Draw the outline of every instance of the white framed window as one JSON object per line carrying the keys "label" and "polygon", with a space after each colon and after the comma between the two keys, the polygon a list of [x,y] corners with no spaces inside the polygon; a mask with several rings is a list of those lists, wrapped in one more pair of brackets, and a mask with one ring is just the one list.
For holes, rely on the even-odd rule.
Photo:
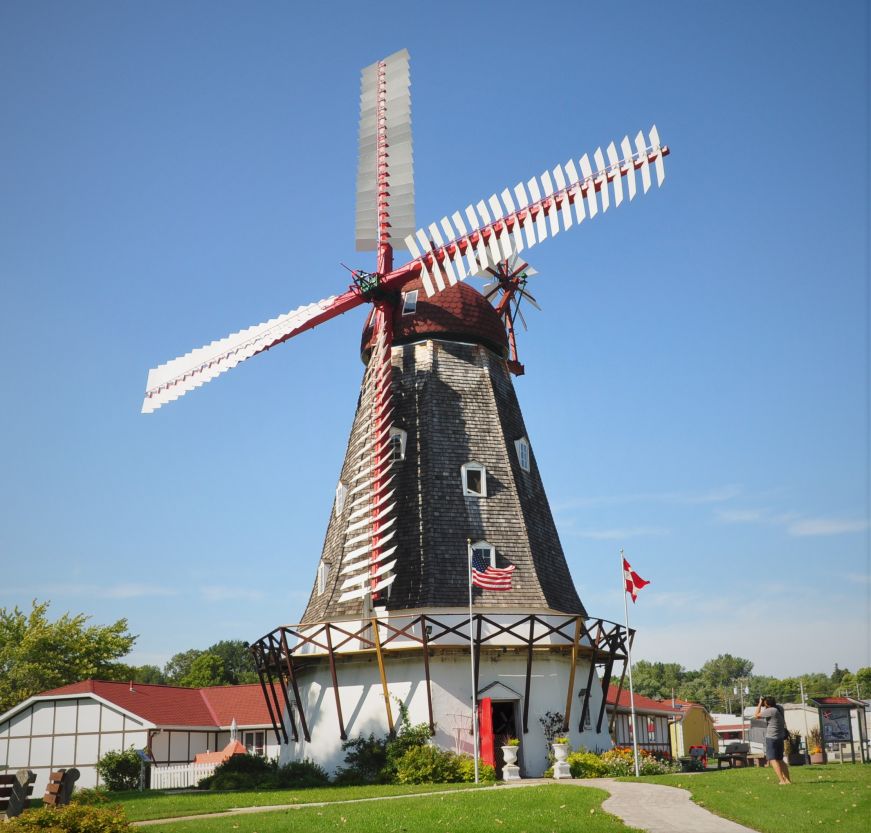
{"label": "white framed window", "polygon": [[390,428],[391,460],[398,461],[405,460],[406,453],[407,433],[405,430],[398,428]]}
{"label": "white framed window", "polygon": [[486,470],[484,466],[475,462],[471,462],[464,464],[461,468],[461,475],[463,491],[464,496],[470,496],[483,497],[487,495],[486,486]]}
{"label": "white framed window", "polygon": [[253,755],[262,756],[265,754],[265,731],[246,731],[244,734],[244,745],[248,753]]}
{"label": "white framed window", "polygon": [[471,545],[473,559],[477,560],[479,556],[485,564],[496,568],[496,552],[494,546],[485,541],[479,541]]}
{"label": "white framed window", "polygon": [[402,315],[412,315],[416,312],[416,308],[418,296],[418,290],[412,290],[403,294],[403,300]]}
{"label": "white framed window", "polygon": [[323,594],[326,590],[329,573],[329,565],[322,560],[319,564],[317,574],[317,580],[318,594]]}
{"label": "white framed window", "polygon": [[343,511],[348,490],[346,485],[340,481],[337,485],[335,495],[335,516],[339,517]]}
{"label": "white framed window", "polygon": [[515,446],[519,464],[522,470],[529,472],[530,470],[530,447],[528,441],[525,437],[515,440]]}

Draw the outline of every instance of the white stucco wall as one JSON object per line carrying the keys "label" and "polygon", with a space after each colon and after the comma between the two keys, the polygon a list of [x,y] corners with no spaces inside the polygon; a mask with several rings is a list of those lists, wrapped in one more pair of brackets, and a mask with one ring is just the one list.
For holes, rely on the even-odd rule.
{"label": "white stucco wall", "polygon": [[[524,775],[537,776],[547,767],[546,744],[539,718],[549,711],[565,713],[570,656],[537,650],[533,660],[527,733],[523,732],[522,722],[526,669],[526,651],[485,650],[480,658],[479,697],[491,696],[495,700],[517,700],[517,734],[521,741],[521,761]],[[432,742],[441,747],[471,754],[473,749],[470,716],[472,682],[468,652],[434,652],[430,659],[431,686],[436,734]],[[281,762],[310,757],[332,772],[343,763],[335,698],[328,664],[325,660],[304,670],[299,678],[301,699],[311,735],[311,742],[304,741],[298,717],[296,722],[301,740],[282,746]],[[336,660],[342,712],[349,739],[372,733],[380,737],[388,732],[385,704],[376,658],[371,656],[352,658],[342,657]],[[428,722],[424,668],[419,650],[405,657],[387,655],[386,668],[390,695],[406,704],[412,724]],[[574,747],[606,749],[612,746],[605,719],[600,733],[595,733],[595,722],[586,732],[578,732],[581,704],[577,693],[586,686],[589,664],[579,660],[574,681],[569,737]],[[590,709],[597,716],[602,698],[601,684],[594,678]],[[399,720],[395,698],[391,704],[395,721]],[[502,684],[497,688],[488,688],[494,683]]]}

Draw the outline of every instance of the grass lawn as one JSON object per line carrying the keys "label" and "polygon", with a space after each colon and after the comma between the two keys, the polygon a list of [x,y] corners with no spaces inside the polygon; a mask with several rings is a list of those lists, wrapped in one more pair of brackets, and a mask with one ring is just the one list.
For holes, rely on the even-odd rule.
{"label": "grass lawn", "polygon": [[161,824],[143,829],[143,833],[214,833],[317,833],[339,829],[344,833],[490,833],[501,830],[507,833],[551,833],[581,828],[585,833],[631,833],[620,820],[602,811],[601,804],[608,794],[604,791],[573,786],[549,785],[519,789],[506,788],[460,792],[363,804],[343,804]]}
{"label": "grass lawn", "polygon": [[821,833],[867,833],[871,828],[871,765],[853,764],[830,764],[790,768],[792,786],[780,787],[771,769],[752,767],[702,773],[644,777],[644,781],[685,788],[690,791],[696,803],[715,813],[764,833]]}
{"label": "grass lawn", "polygon": [[331,787],[277,790],[172,792],[156,791],[111,793],[111,804],[118,804],[123,807],[129,820],[136,821],[220,812],[236,808],[319,802],[338,802],[372,797],[480,788],[473,784],[393,785],[346,787]]}

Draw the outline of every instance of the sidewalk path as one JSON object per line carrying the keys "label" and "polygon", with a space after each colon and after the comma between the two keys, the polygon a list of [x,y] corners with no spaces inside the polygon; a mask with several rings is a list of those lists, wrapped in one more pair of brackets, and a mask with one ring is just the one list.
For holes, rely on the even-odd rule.
{"label": "sidewalk path", "polygon": [[[602,803],[603,810],[619,818],[629,826],[653,833],[757,833],[752,829],[717,816],[693,803],[688,790],[641,782],[624,782],[601,779],[573,779],[556,782],[551,779],[529,779],[484,789],[510,789],[534,786],[559,784],[597,788],[609,792],[611,796]],[[239,808],[221,812],[133,822],[132,826],[141,827],[207,818],[211,819],[236,815],[325,806],[336,802],[314,802],[302,804],[268,805]],[[406,798],[428,798],[444,796],[445,792],[422,793],[349,800],[341,803],[350,804],[394,800]]]}
{"label": "sidewalk path", "polygon": [[610,779],[578,779],[570,782],[579,785],[605,789],[612,795],[602,803],[603,809],[623,820],[627,825],[654,833],[756,833],[752,829],[715,815],[692,802],[690,792],[683,789],[642,782],[623,782]]}

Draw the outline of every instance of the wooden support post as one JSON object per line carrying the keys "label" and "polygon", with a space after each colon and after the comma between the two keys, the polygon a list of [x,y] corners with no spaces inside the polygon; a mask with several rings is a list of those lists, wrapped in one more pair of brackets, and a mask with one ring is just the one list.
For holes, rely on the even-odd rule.
{"label": "wooden support post", "polygon": [[272,675],[267,664],[266,670],[266,674],[271,694],[277,720],[281,727],[284,743],[288,743],[288,736],[281,712],[281,708],[278,700]]}
{"label": "wooden support post", "polygon": [[609,733],[613,735],[618,708],[620,693],[622,692],[623,684],[625,678],[627,666],[627,660],[624,656],[623,667],[615,698],[614,708],[612,714],[609,727]]}
{"label": "wooden support post", "polygon": [[[583,731],[585,722],[589,713],[592,684],[595,672],[595,667],[597,659],[598,647],[598,642],[593,645],[593,652],[590,661],[590,667],[587,680],[586,691],[583,701],[582,706],[581,716],[579,724],[579,731]],[[606,695],[603,695],[603,700],[606,699]]]}
{"label": "wooden support post", "polygon": [[373,616],[371,620],[372,631],[378,666],[385,703],[389,734],[393,736],[394,730],[394,726],[389,692],[385,670],[377,616]]}
{"label": "wooden support post", "polygon": [[[274,731],[277,743],[280,745],[282,740],[278,724],[276,720],[267,690],[261,663],[257,661],[256,668],[262,690]],[[262,646],[261,648],[261,658],[262,656]]]}
{"label": "wooden support post", "polygon": [[421,618],[423,657],[427,700],[430,734],[435,736],[435,725],[433,712],[430,669],[429,664],[427,622],[426,615]]}
{"label": "wooden support post", "polygon": [[530,628],[527,649],[527,660],[523,714],[523,730],[524,734],[528,733],[528,721],[531,685],[531,679],[535,617],[529,616]]}
{"label": "wooden support post", "polygon": [[571,664],[569,674],[569,680],[566,701],[566,705],[562,731],[568,732],[573,699],[573,693],[579,642],[581,626],[581,616],[579,615],[575,621],[575,629],[571,652]]}
{"label": "wooden support post", "polygon": [[606,709],[608,692],[613,669],[614,660],[611,654],[606,663],[606,667],[604,679],[602,684],[603,692],[603,696],[597,719],[596,727],[596,731],[601,733],[603,719]]}
{"label": "wooden support post", "polygon": [[293,740],[298,741],[299,737],[287,689],[290,680],[286,683],[281,669],[281,658],[284,645],[277,644],[274,636],[270,634],[270,645],[272,649],[276,650],[278,654],[277,667],[277,675],[283,697],[284,705],[287,712],[292,731]]}
{"label": "wooden support post", "polygon": [[[288,647],[284,630],[281,630],[281,644],[286,663],[288,677],[293,691],[304,739],[309,742],[311,739],[305,716],[295,673],[293,668],[292,657]],[[294,722],[293,727],[296,736],[296,727]],[[295,741],[299,738],[295,736]]]}
{"label": "wooden support post", "polygon": [[340,737],[343,741],[347,739],[342,713],[340,695],[337,677],[335,659],[332,643],[330,622],[325,624],[327,647],[328,645],[328,655],[335,700],[340,733]]}

